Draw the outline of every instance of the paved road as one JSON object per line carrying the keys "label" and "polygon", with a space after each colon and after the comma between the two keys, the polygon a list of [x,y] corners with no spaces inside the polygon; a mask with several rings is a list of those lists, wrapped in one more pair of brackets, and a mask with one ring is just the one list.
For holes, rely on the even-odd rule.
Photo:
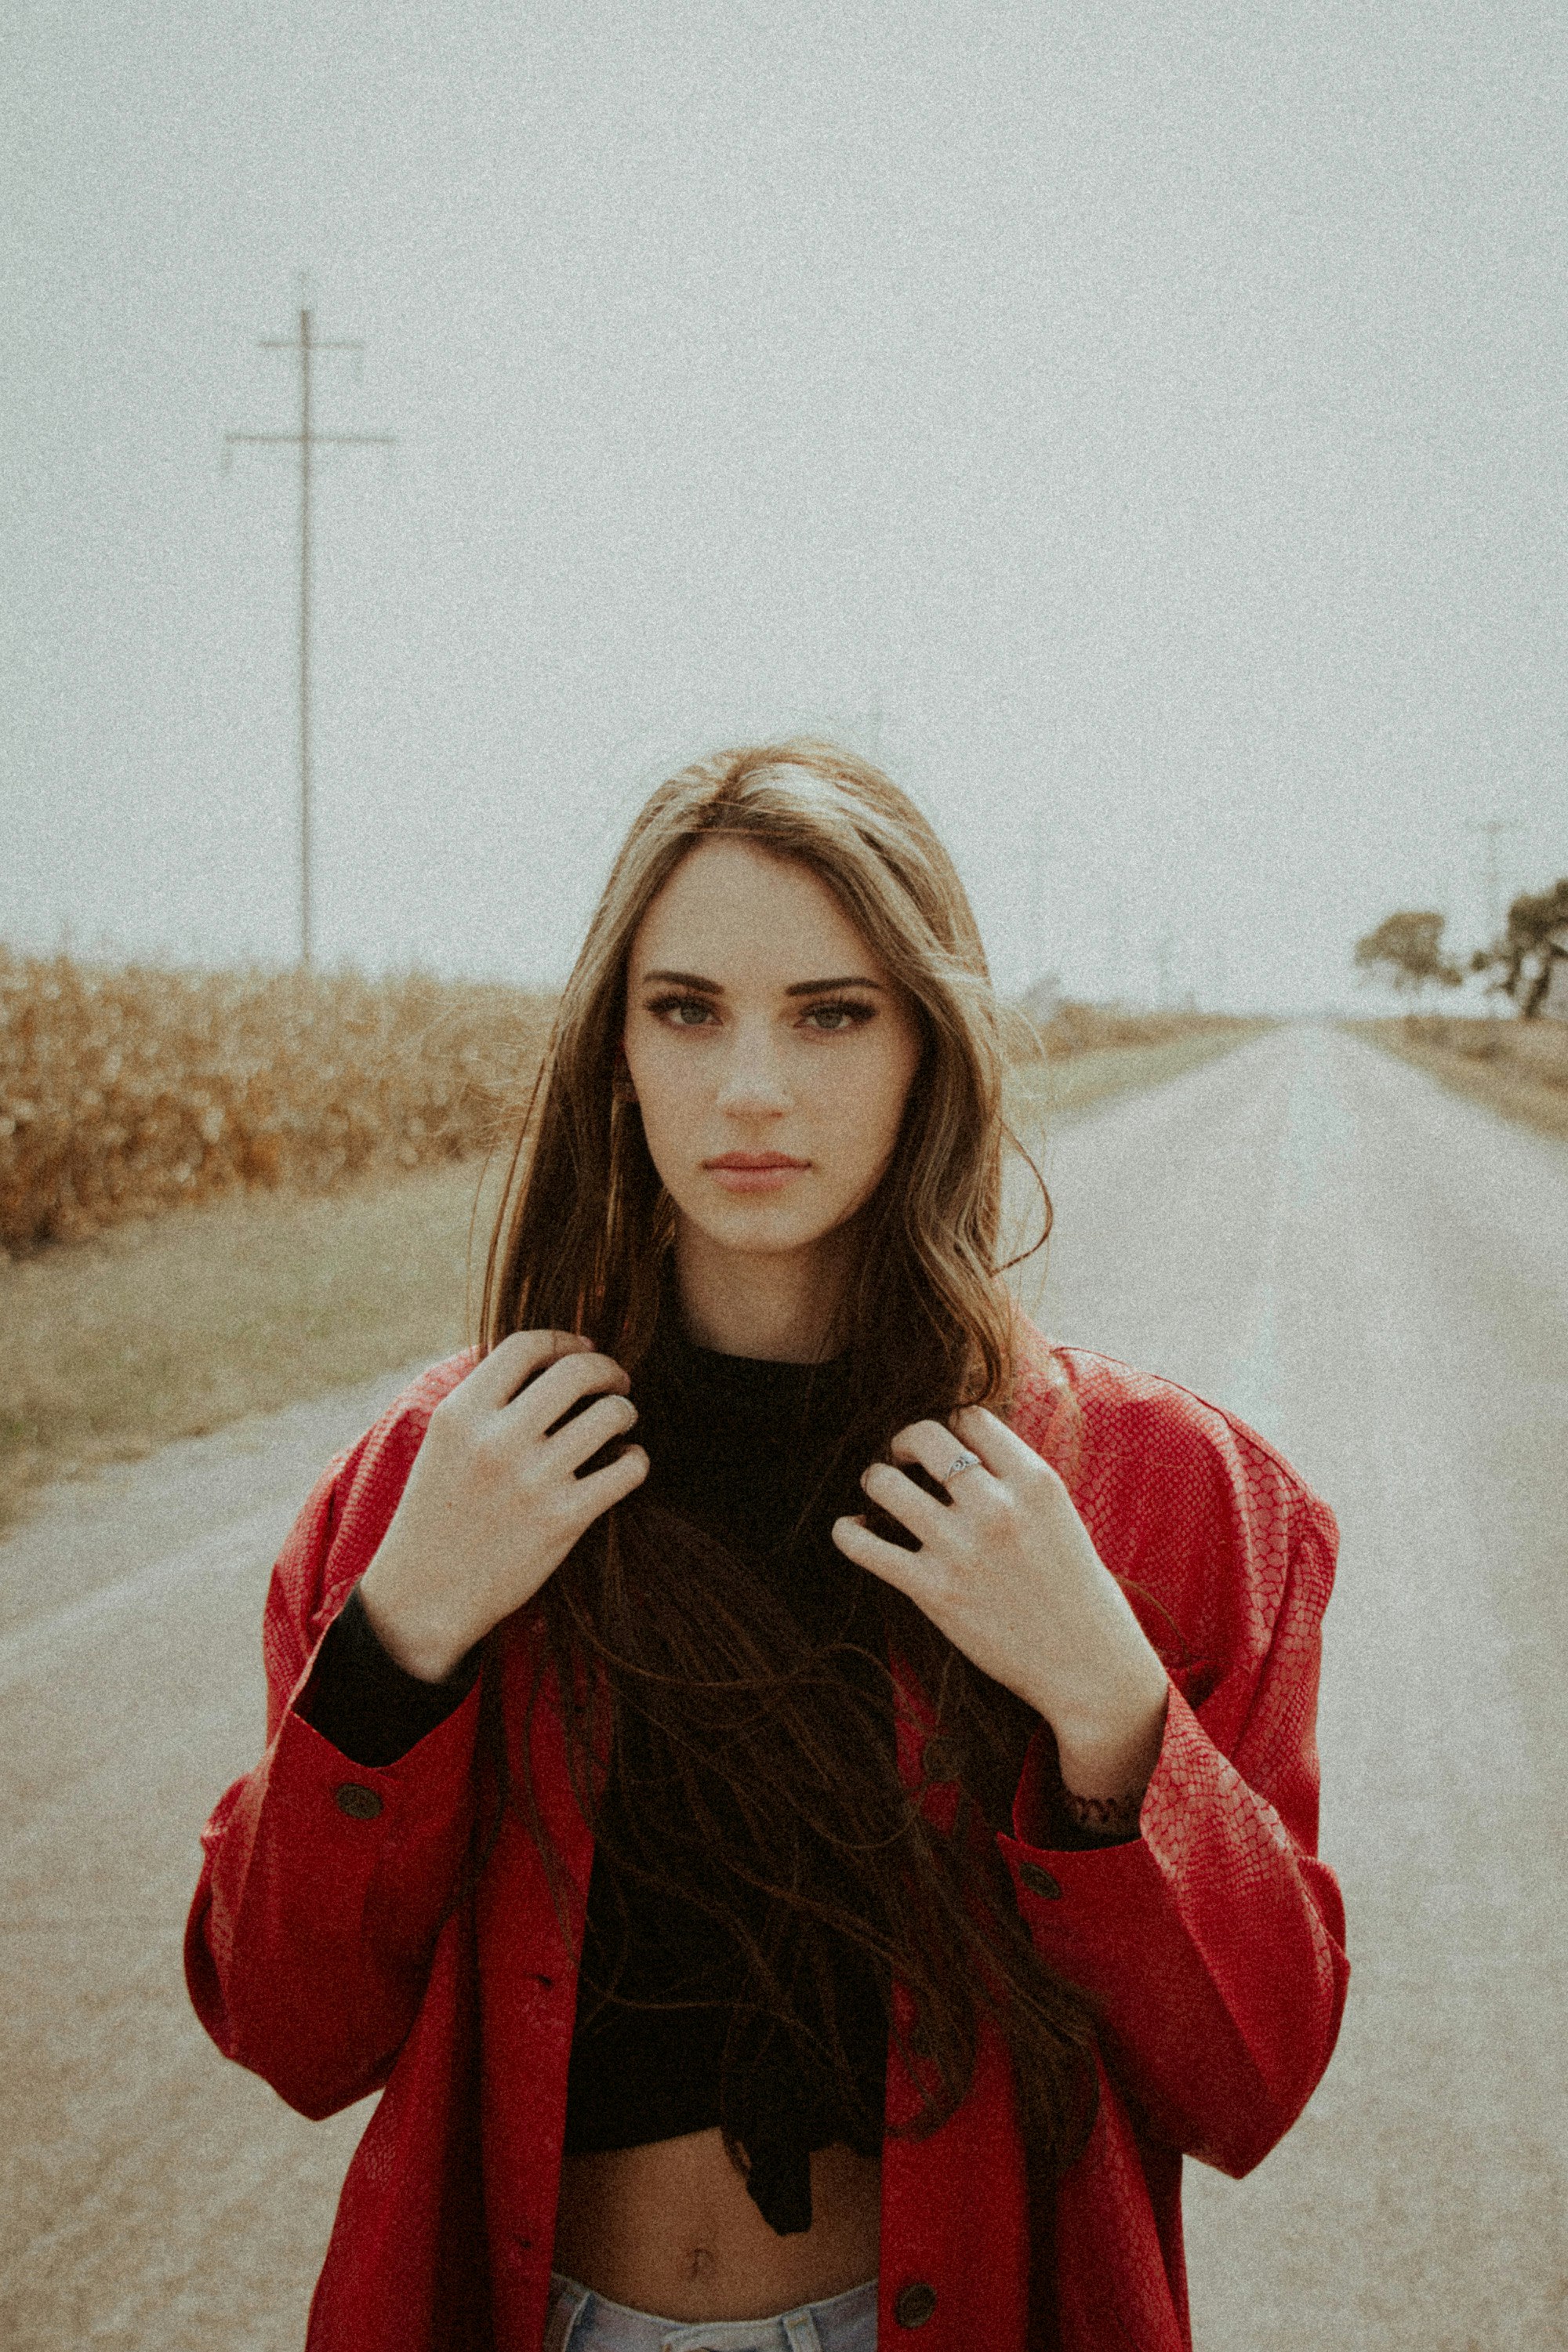
{"label": "paved road", "polygon": [[1538,2352],[1568,2344],[1568,2121],[1563,1690],[1568,1681],[1568,1149],[1516,1129],[1344,1034],[1307,1027],[1275,1034],[1160,1093],[1119,1103],[1062,1137],[1046,1163],[1059,1221],[1043,1305],[1047,1328],[1172,1376],[1238,1412],[1275,1442],[1334,1507],[1342,1527],[1341,1577],[1327,1622],[1320,1736],[1324,1765],[1322,1844],[1346,1891],[1353,1981],[1336,2060],[1296,2130],[1245,2183],[1187,2168],[1194,2336],[1201,2352]]}
{"label": "paved road", "polygon": [[[1340,2054],[1296,2132],[1244,2183],[1188,2168],[1195,2332],[1200,2352],[1507,2352],[1568,2344],[1568,2227],[1564,2192],[1563,1691],[1568,1643],[1568,1149],[1520,1133],[1342,1034],[1305,1026],[1271,1034],[1166,1087],[1064,1124],[1046,1155],[1058,1220],[1040,1313],[1055,1333],[1180,1378],[1272,1436],[1336,1507],[1343,1535],[1341,1583],[1330,1614],[1322,1710],[1324,1844],[1348,1895],[1354,1977]],[[310,2126],[211,2051],[184,2005],[177,1952],[199,1822],[220,1786],[255,1758],[261,1706],[255,1631],[270,1555],[319,1465],[399,1384],[389,1380],[69,1489],[0,1550],[0,1868],[10,2065],[0,2091],[0,2309],[15,2352],[90,2345],[132,2352],[292,2352],[359,2113]]]}

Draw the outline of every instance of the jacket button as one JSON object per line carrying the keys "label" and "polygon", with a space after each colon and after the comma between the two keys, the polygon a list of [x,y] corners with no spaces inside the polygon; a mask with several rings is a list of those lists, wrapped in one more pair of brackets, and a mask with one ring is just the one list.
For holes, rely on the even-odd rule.
{"label": "jacket button", "polygon": [[384,1810],[384,1801],[374,1790],[363,1785],[350,1782],[339,1785],[334,1791],[334,1801],[341,1811],[350,1818],[362,1821],[370,1821],[378,1817]]}
{"label": "jacket button", "polygon": [[899,2326],[911,2329],[923,2326],[935,2312],[938,2298],[934,2289],[925,2282],[915,2282],[905,2286],[899,2294],[894,2308],[894,2316]]}
{"label": "jacket button", "polygon": [[1019,1878],[1023,1885],[1031,1893],[1045,1899],[1059,1899],[1063,1891],[1055,1877],[1041,1865],[1032,1861],[1024,1861],[1019,1867]]}
{"label": "jacket button", "polygon": [[962,1751],[957,1741],[940,1734],[927,1741],[922,1751],[922,1764],[927,1778],[940,1783],[958,1779],[962,1767]]}

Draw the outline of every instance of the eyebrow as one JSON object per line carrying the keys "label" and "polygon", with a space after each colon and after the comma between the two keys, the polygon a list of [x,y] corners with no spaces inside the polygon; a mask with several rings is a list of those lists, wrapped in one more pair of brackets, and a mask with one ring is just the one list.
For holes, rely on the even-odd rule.
{"label": "eyebrow", "polygon": [[[786,997],[795,998],[853,987],[865,988],[883,992],[882,984],[864,976],[847,975],[791,983],[783,991]],[[657,982],[687,987],[696,992],[720,997],[726,993],[722,984],[692,973],[659,968],[645,973],[640,984],[645,986]]]}

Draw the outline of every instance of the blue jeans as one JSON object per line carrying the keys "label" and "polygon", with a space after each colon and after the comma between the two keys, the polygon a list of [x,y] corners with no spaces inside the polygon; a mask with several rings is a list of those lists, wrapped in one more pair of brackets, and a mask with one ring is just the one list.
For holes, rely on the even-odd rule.
{"label": "blue jeans", "polygon": [[781,2315],[747,2321],[684,2323],[637,2311],[602,2297],[563,2273],[552,2273],[543,2352],[876,2352],[878,2289],[876,2279],[830,2299],[802,2305]]}

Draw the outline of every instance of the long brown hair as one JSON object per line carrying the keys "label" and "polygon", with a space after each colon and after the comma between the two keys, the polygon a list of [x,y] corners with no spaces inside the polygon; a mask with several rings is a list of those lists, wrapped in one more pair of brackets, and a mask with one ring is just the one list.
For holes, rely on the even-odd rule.
{"label": "long brown hair", "polygon": [[[838,1557],[844,1580],[876,1586],[890,1654],[907,1665],[949,1759],[960,1759],[958,1805],[923,1804],[900,1780],[888,1725],[902,1702],[884,1660],[857,1651],[861,1673],[844,1674],[843,1644],[814,1645],[749,1564],[647,1495],[634,1494],[595,1523],[529,1607],[537,1622],[535,1697],[546,1671],[584,1703],[564,1711],[572,1784],[588,1818],[598,1816],[599,1760],[628,1711],[658,1758],[619,1862],[671,1899],[693,1899],[679,1858],[698,1849],[710,1859],[698,1895],[745,1954],[749,2011],[790,2034],[803,1983],[825,1990],[821,1928],[835,1930],[910,1996],[890,2026],[919,2098],[910,2131],[935,2129],[970,2088],[982,2017],[1006,2041],[1030,2154],[1055,2171],[1079,2152],[1094,2116],[1093,2027],[1086,2000],[1036,1956],[994,1847],[1035,1716],[959,1653],[904,1596]],[[637,814],[587,929],[513,1155],[486,1266],[480,1340],[487,1349],[519,1328],[583,1330],[637,1379],[668,1301],[674,1214],[644,1142],[639,1110],[616,1081],[630,944],[653,899],[696,843],[721,835],[805,866],[829,887],[917,1014],[922,1052],[890,1165],[861,1219],[863,1244],[836,1338],[844,1404],[816,1491],[861,1507],[856,1477],[905,1423],[980,1402],[1005,1413],[1013,1382],[1012,1314],[997,1265],[1005,1127],[998,1013],[974,918],[950,857],[921,812],[878,768],[829,742],[808,737],[715,753],[658,786]],[[828,1995],[814,2055],[854,2114],[855,2073]]]}

